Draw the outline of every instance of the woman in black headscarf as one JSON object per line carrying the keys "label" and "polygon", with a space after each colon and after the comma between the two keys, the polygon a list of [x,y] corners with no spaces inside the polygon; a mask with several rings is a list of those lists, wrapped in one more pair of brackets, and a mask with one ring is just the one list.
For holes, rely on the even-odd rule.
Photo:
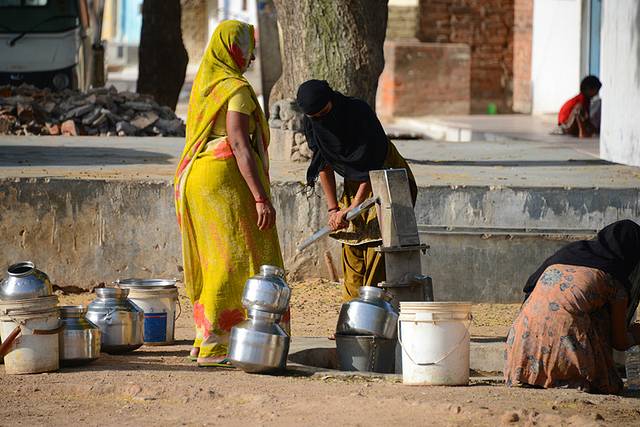
{"label": "woman in black headscarf", "polygon": [[[326,81],[310,80],[299,86],[296,102],[305,114],[304,125],[306,138],[313,155],[307,174],[307,184],[314,185],[318,177],[326,197],[330,226],[334,232],[332,236],[343,243],[342,261],[345,283],[343,298],[347,300],[357,297],[359,286],[374,285],[385,280],[384,262],[381,253],[374,251],[381,239],[375,209],[349,223],[344,222],[346,214],[372,195],[369,174],[371,170],[391,168],[403,168],[407,170],[414,204],[417,193],[417,186],[408,165],[388,138],[373,110],[365,101],[344,95],[332,89]],[[339,202],[336,195],[336,184],[334,172],[344,177],[344,193]]]}
{"label": "woman in black headscarf", "polygon": [[640,343],[640,324],[632,323],[637,306],[640,283],[637,272],[640,261],[640,226],[633,221],[624,220],[613,223],[601,230],[595,240],[574,242],[564,247],[547,259],[529,279],[525,287],[526,300],[507,337],[505,379],[508,385],[525,384],[547,388],[558,387],[579,388],[589,392],[617,394],[622,391],[622,382],[615,368],[611,349],[624,350]]}

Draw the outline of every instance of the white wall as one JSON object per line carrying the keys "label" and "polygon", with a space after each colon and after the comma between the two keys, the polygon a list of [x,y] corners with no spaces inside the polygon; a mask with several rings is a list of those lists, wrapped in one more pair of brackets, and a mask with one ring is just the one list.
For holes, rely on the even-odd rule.
{"label": "white wall", "polygon": [[601,80],[603,84],[602,118],[600,144],[600,154],[603,159],[631,165],[640,166],[640,6],[638,0],[615,0],[615,2],[603,2],[601,53]]}
{"label": "white wall", "polygon": [[534,7],[532,45],[532,77],[533,113],[546,113],[557,112],[566,100],[576,95],[579,91],[581,60],[581,42],[582,0],[534,0]]}

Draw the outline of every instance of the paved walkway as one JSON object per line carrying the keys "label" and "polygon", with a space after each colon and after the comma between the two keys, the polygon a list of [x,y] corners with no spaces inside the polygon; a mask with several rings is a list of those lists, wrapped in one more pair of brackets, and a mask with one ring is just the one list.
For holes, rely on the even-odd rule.
{"label": "paved walkway", "polygon": [[581,140],[571,136],[559,135],[551,135],[550,133],[556,126],[556,115],[532,115],[512,114],[510,115],[475,115],[453,116],[430,116],[410,118],[399,118],[389,125],[393,128],[415,133],[421,133],[433,139],[456,142],[481,141],[511,141],[515,140],[554,143],[578,143],[585,150],[596,156],[599,154],[598,137]]}

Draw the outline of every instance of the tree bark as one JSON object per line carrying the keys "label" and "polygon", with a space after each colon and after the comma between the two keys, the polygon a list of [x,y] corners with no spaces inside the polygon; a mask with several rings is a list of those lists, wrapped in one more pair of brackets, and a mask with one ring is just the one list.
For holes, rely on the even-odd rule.
{"label": "tree bark", "polygon": [[144,0],[142,10],[142,25],[139,52],[139,74],[137,84],[137,92],[152,95],[159,104],[168,106],[175,109],[180,91],[184,82],[188,58],[187,52],[183,43],[181,29],[181,11],[180,0],[164,0],[161,5],[155,0]]}
{"label": "tree bark", "polygon": [[278,20],[282,34],[282,74],[271,93],[271,102],[285,98],[294,98],[299,84],[311,78],[327,80],[332,87],[346,95],[358,97],[368,102],[371,107],[375,109],[375,97],[379,78],[384,66],[383,47],[386,31],[388,10],[387,6],[388,0],[275,0]]}

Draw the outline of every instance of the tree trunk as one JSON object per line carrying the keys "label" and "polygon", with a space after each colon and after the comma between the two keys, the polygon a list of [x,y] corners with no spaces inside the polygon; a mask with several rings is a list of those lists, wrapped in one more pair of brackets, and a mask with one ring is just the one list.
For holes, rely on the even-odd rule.
{"label": "tree trunk", "polygon": [[299,84],[311,78],[327,80],[332,87],[346,95],[358,97],[368,102],[371,107],[375,109],[375,98],[379,76],[384,68],[383,45],[386,31],[388,10],[387,6],[388,0],[275,0],[278,20],[282,34],[282,74],[271,94],[271,102],[285,98],[294,98]]}
{"label": "tree trunk", "polygon": [[142,11],[142,25],[139,52],[139,74],[137,84],[137,92],[152,95],[159,104],[168,106],[175,109],[180,91],[184,81],[188,60],[188,56],[182,40],[181,27],[181,11],[180,0],[164,0],[161,7],[156,0],[144,0]]}

